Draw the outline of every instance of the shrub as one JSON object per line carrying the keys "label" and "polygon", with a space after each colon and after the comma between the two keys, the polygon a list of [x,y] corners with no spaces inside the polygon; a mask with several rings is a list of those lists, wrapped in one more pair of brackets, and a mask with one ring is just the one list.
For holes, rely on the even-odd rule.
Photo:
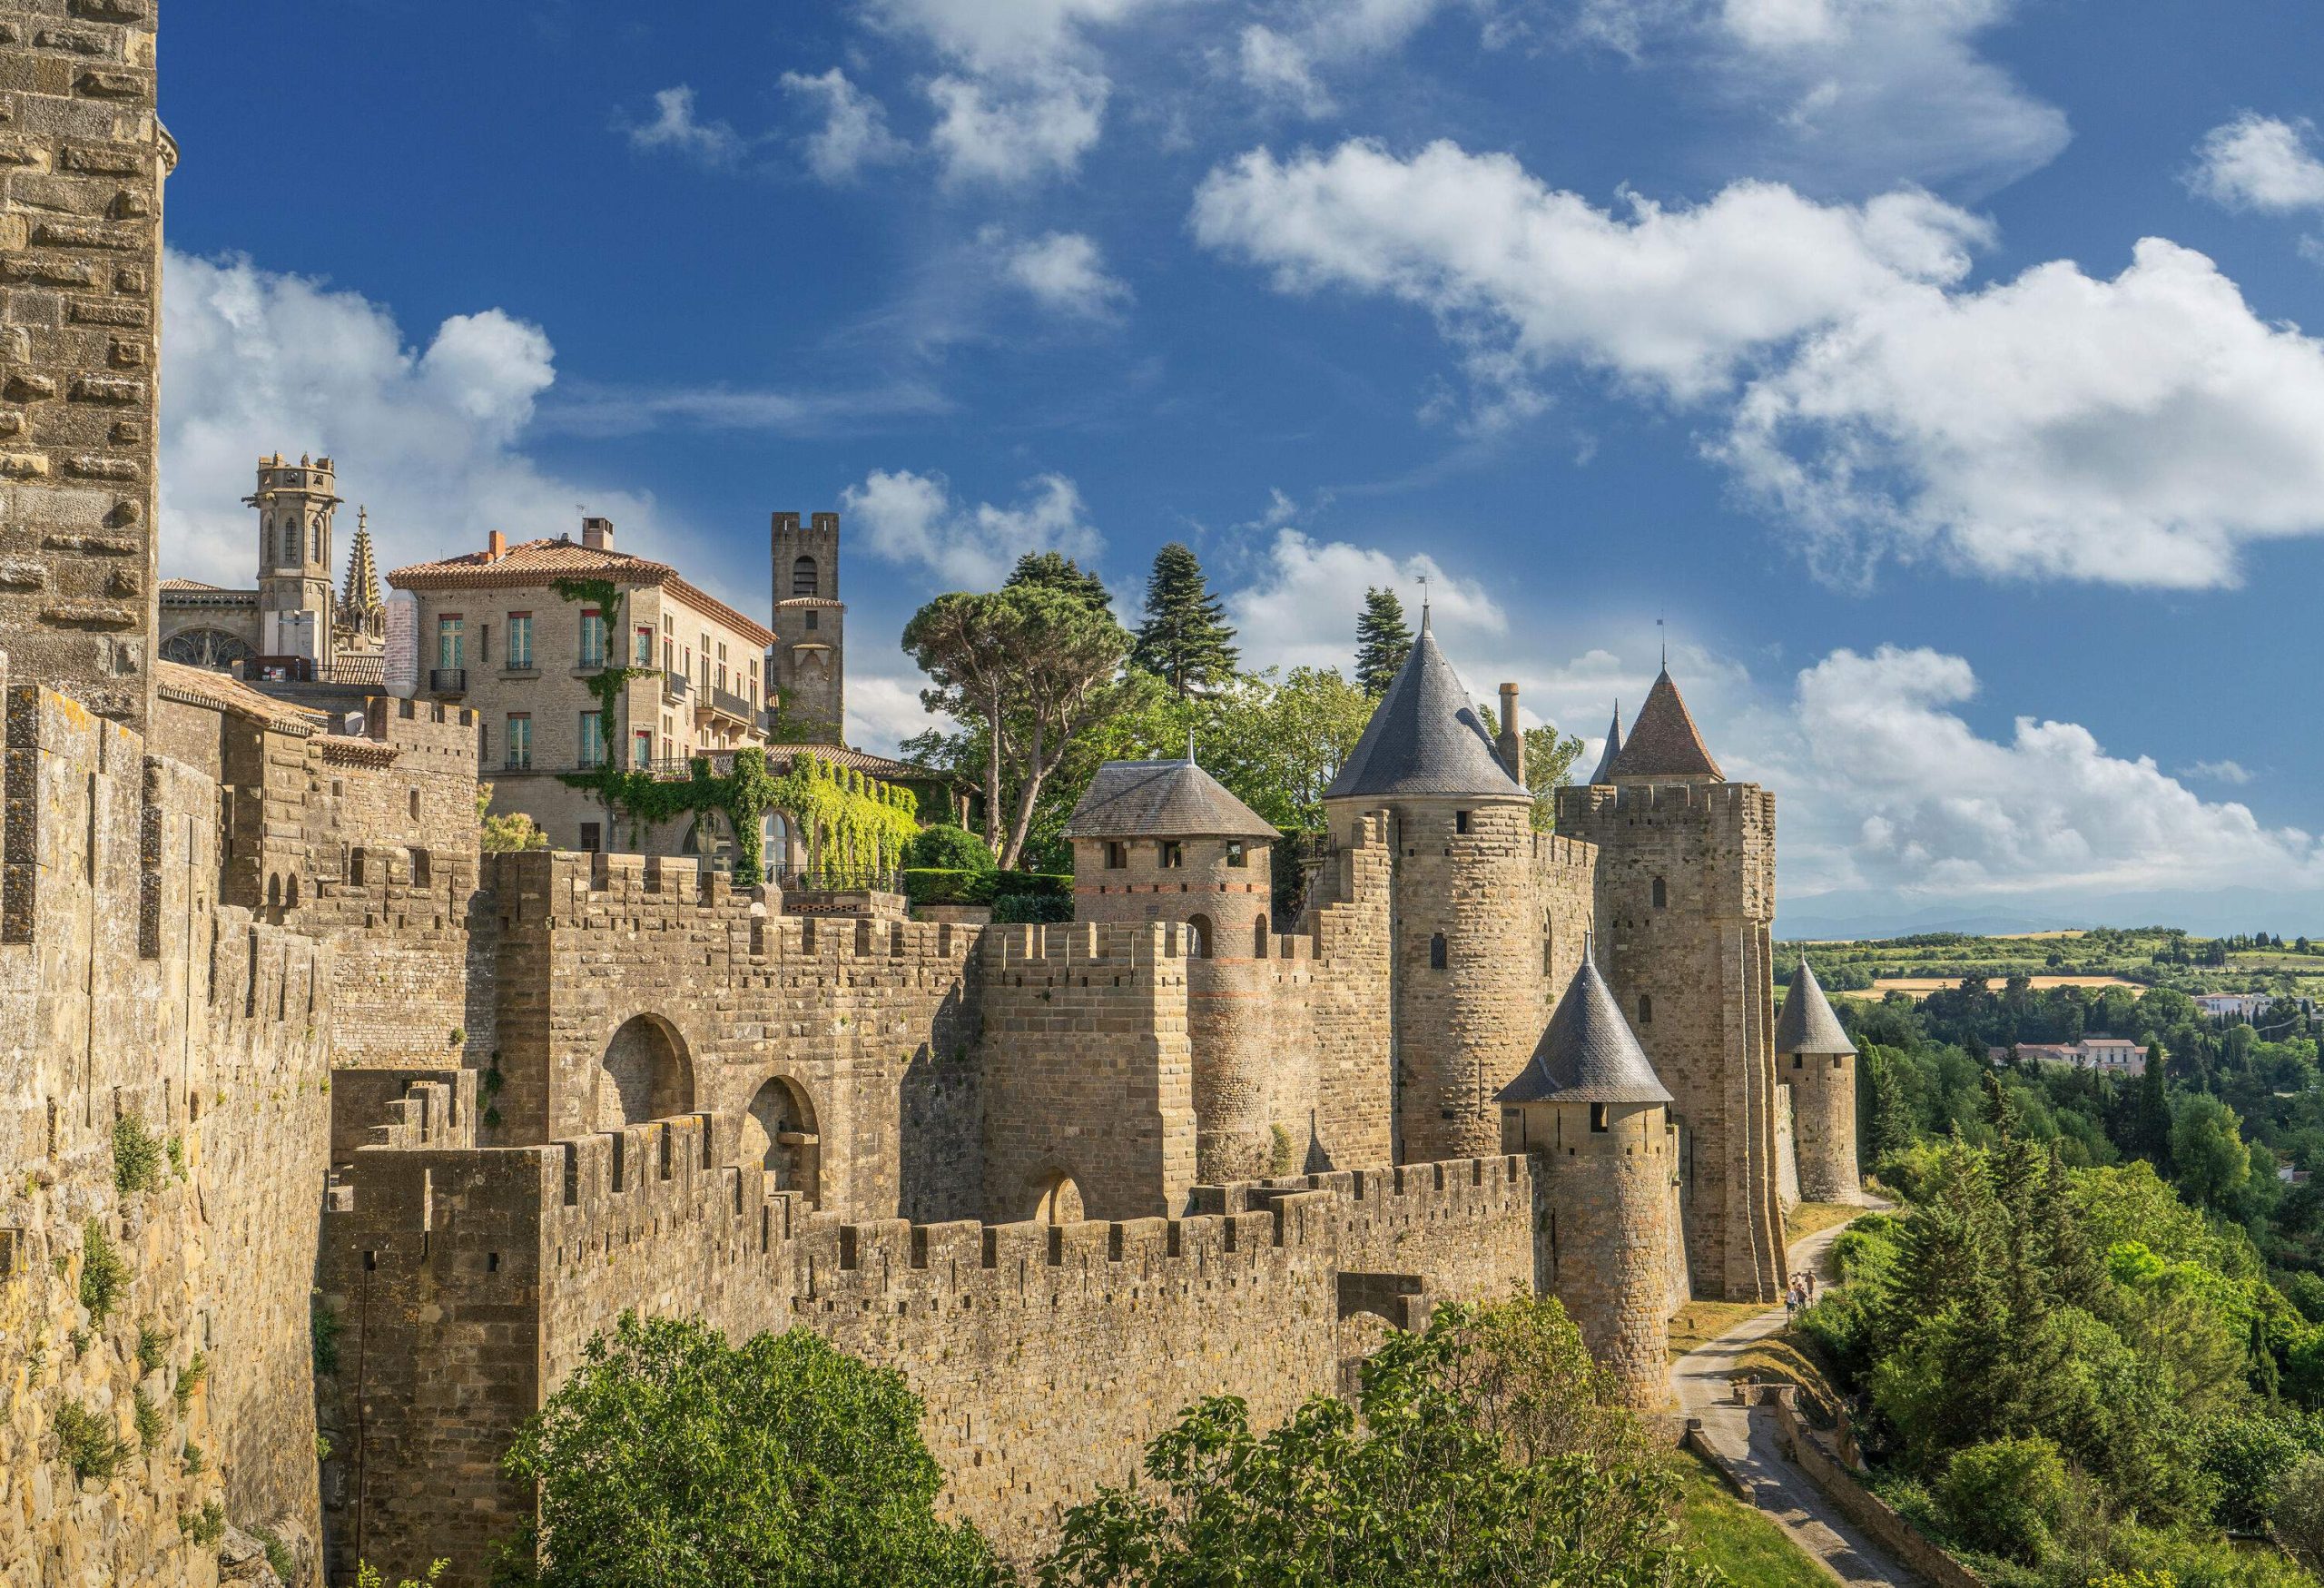
{"label": "shrub", "polygon": [[200,1514],[181,1514],[179,1521],[181,1530],[199,1546],[206,1549],[213,1547],[222,1540],[226,1525],[226,1520],[221,1502],[213,1500],[206,1504]]}
{"label": "shrub", "polygon": [[2273,1516],[2276,1536],[2309,1571],[2324,1571],[2324,1455],[2309,1455],[2300,1461],[2280,1480]]}
{"label": "shrub", "polygon": [[115,1435],[110,1420],[71,1400],[59,1405],[55,1420],[60,1454],[78,1482],[93,1478],[109,1483],[128,1450]]}
{"label": "shrub", "polygon": [[172,1174],[182,1180],[186,1174],[186,1167],[183,1139],[181,1135],[173,1134],[164,1141],[164,1151]]}
{"label": "shrub", "polygon": [[154,1191],[161,1185],[164,1149],[159,1139],[147,1129],[139,1115],[129,1113],[115,1119],[112,1134],[115,1184],[121,1195]]}
{"label": "shrub", "polygon": [[[416,1579],[405,1577],[396,1588],[431,1588],[449,1564],[448,1559],[436,1559],[430,1565],[423,1578]],[[384,1579],[377,1568],[359,1561],[353,1588],[387,1588]]]}
{"label": "shrub", "polygon": [[326,1376],[335,1374],[339,1366],[338,1340],[344,1326],[338,1315],[323,1305],[318,1295],[311,1303],[310,1329],[314,1369],[317,1374]]}
{"label": "shrub", "polygon": [[169,1336],[141,1324],[136,1352],[136,1358],[142,1371],[148,1373],[157,1370],[164,1364]]}
{"label": "shrub", "polygon": [[2066,1471],[2057,1447],[2049,1439],[2037,1437],[1994,1440],[1956,1452],[1937,1485],[1937,1498],[1954,1535],[1976,1548],[2028,1563],[2039,1563],[2050,1551],[2052,1529],[2067,1494]]}
{"label": "shrub", "polygon": [[997,873],[991,870],[935,869],[907,869],[901,873],[901,887],[911,904],[988,904],[992,902]]}
{"label": "shrub", "polygon": [[204,1353],[197,1351],[178,1376],[172,1394],[181,1415],[187,1410],[193,1394],[206,1379],[209,1366]]}
{"label": "shrub", "polygon": [[84,1225],[83,1266],[79,1285],[79,1298],[94,1318],[101,1321],[110,1314],[131,1277],[127,1262],[107,1235],[101,1220],[93,1218]]}
{"label": "shrub", "polygon": [[206,1468],[206,1457],[201,1446],[190,1440],[184,1443],[181,1452],[181,1462],[182,1469],[188,1475],[200,1475]]}
{"label": "shrub", "polygon": [[983,873],[994,871],[997,863],[994,854],[981,838],[956,825],[947,824],[923,828],[904,847],[901,863],[905,868]]}
{"label": "shrub", "polygon": [[266,1527],[253,1524],[248,1530],[251,1537],[261,1544],[269,1563],[278,1578],[287,1583],[296,1580],[297,1562],[292,1553],[275,1532]]}
{"label": "shrub", "polygon": [[133,1394],[133,1412],[134,1425],[141,1447],[149,1453],[158,1445],[167,1426],[160,1408],[140,1390]]}
{"label": "shrub", "polygon": [[1073,918],[1072,902],[1069,897],[1019,893],[997,894],[992,902],[992,921],[997,923],[1055,923],[1070,922]]}
{"label": "shrub", "polygon": [[1290,1134],[1281,1123],[1271,1124],[1271,1149],[1268,1170],[1270,1177],[1279,1178],[1291,1174],[1297,1161],[1295,1144]]}
{"label": "shrub", "polygon": [[2211,1416],[2201,1424],[2201,1446],[2203,1467],[2220,1479],[2220,1495],[2214,1517],[2222,1527],[2249,1532],[2262,1532],[2268,1525],[2290,1476],[2307,1453],[2293,1431],[2281,1419],[2254,1409]]}
{"label": "shrub", "polygon": [[852,1359],[803,1328],[733,1346],[716,1330],[684,1319],[642,1320],[631,1313],[589,1344],[582,1365],[519,1431],[505,1465],[510,1476],[538,1485],[537,1531],[517,1541],[517,1560],[537,1553],[542,1588],[663,1588],[671,1583],[747,1583],[763,1588],[861,1583],[914,1588],[982,1588],[1004,1578],[985,1540],[970,1525],[940,1521],[933,1508],[943,1477],[921,1439],[921,1404],[900,1374]]}

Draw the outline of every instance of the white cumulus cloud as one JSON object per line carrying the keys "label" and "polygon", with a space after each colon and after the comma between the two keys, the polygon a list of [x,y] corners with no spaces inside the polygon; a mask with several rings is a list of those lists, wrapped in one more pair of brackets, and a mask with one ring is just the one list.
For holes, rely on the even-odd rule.
{"label": "white cumulus cloud", "polygon": [[999,587],[1019,557],[1027,553],[1056,549],[1088,566],[1103,548],[1103,537],[1088,520],[1085,505],[1073,480],[1056,473],[1043,474],[1026,483],[1024,498],[1014,507],[960,501],[942,475],[874,469],[860,483],[843,490],[840,506],[873,555],[891,564],[920,568],[953,588],[989,589]]}
{"label": "white cumulus cloud", "polygon": [[868,167],[901,160],[909,153],[909,147],[890,131],[882,104],[856,86],[839,67],[833,67],[817,75],[787,71],[779,81],[785,93],[821,113],[822,125],[803,141],[808,169],[822,181],[837,186],[856,181]]}
{"label": "white cumulus cloud", "polygon": [[1777,183],[1738,183],[1691,207],[1663,207],[1634,195],[1618,214],[1538,182],[1512,159],[1435,143],[1407,157],[1359,141],[1285,160],[1256,150],[1213,172],[1197,192],[1192,224],[1204,244],[1268,268],[1279,291],[1339,290],[1389,298],[1428,311],[1466,368],[1487,413],[1525,412],[1548,370],[1574,364],[1727,419],[1709,446],[1805,545],[1821,573],[1861,581],[1883,557],[1933,561],[1991,577],[2052,577],[2177,589],[2233,585],[2248,545],[2324,530],[2324,346],[2291,326],[2262,321],[2208,257],[2157,238],[2138,244],[2130,267],[2108,280],[2058,261],[1979,290],[1962,284],[1986,224],[1915,189],[1850,204],[1817,203]]}
{"label": "white cumulus cloud", "polygon": [[2311,148],[2314,126],[2305,120],[2291,122],[2247,112],[2210,132],[2197,147],[2197,163],[2188,177],[2195,192],[2228,207],[2280,213],[2324,208],[2324,163]]}
{"label": "white cumulus cloud", "polygon": [[556,380],[553,346],[542,330],[497,309],[447,319],[419,344],[408,340],[388,307],[308,278],[266,271],[242,258],[205,259],[172,252],[165,264],[162,446],[163,573],[231,586],[251,584],[257,568],[253,514],[241,503],[252,488],[257,459],[276,451],[334,456],[342,496],[366,505],[387,566],[479,547],[491,528],[517,538],[571,530],[577,501],[616,519],[633,537],[649,532],[656,519],[651,499],[552,476],[520,448],[538,400]]}
{"label": "white cumulus cloud", "polygon": [[1210,173],[1196,192],[1192,224],[1203,244],[1270,268],[1278,289],[1294,292],[1332,288],[1385,294],[1429,311],[1466,355],[1472,371],[1500,384],[1556,360],[1580,362],[1685,399],[1728,386],[1746,357],[1924,282],[1958,280],[1988,228],[1978,218],[1916,192],[1885,195],[1862,205],[1818,204],[1777,183],[1738,182],[1698,206],[1664,206],[1631,194],[1620,213],[1600,210],[1578,194],[1547,187],[1508,155],[1472,153],[1443,140],[1403,158],[1375,142],[1351,141],[1328,153],[1305,153],[1286,160],[1261,148]]}
{"label": "white cumulus cloud", "polygon": [[1245,585],[1228,595],[1226,602],[1247,665],[1256,667],[1333,666],[1351,670],[1355,646],[1355,626],[1368,588],[1393,589],[1405,607],[1409,624],[1417,629],[1424,597],[1433,606],[1439,640],[1452,652],[1481,656],[1508,630],[1508,616],[1481,582],[1454,576],[1425,553],[1398,557],[1376,547],[1312,538],[1296,528],[1276,528],[1262,562]]}
{"label": "white cumulus cloud", "polygon": [[2055,159],[2072,135],[2063,112],[2028,93],[2009,72],[1979,52],[1979,36],[2011,18],[2015,0],[1582,0],[1577,32],[1636,56],[1669,56],[1692,68],[1724,98],[1759,112],[1767,147],[1755,166],[1811,177],[1820,186],[1874,188],[1905,180],[1992,189]]}
{"label": "white cumulus cloud", "polygon": [[1002,276],[1044,307],[1068,316],[1101,320],[1112,317],[1132,296],[1128,284],[1106,271],[1101,251],[1093,240],[1081,233],[1050,232],[1037,238],[1014,240],[995,230],[987,232],[985,242],[999,252]]}
{"label": "white cumulus cloud", "polygon": [[931,139],[950,179],[1015,185],[1072,173],[1100,136],[1112,86],[1096,41],[1104,31],[1174,0],[872,0],[871,16],[891,33],[917,38],[931,47],[946,67],[929,80],[926,90],[938,118]]}
{"label": "white cumulus cloud", "polygon": [[2254,886],[2280,889],[2324,884],[2324,849],[2305,831],[2264,827],[2241,803],[2205,801],[2147,758],[2112,755],[2083,726],[2021,715],[2007,739],[1982,737],[1958,712],[1978,691],[1969,663],[1933,650],[1883,646],[1869,656],[1838,649],[1798,675],[1791,715],[1797,756],[1769,779],[1801,821],[1791,824],[1803,847],[1819,851],[1810,868],[1832,883],[1972,897],[2063,888],[2090,892]]}
{"label": "white cumulus cloud", "polygon": [[633,147],[642,151],[665,151],[684,154],[710,164],[724,164],[739,157],[744,147],[743,139],[724,121],[702,121],[696,114],[694,91],[683,84],[657,92],[654,97],[657,113],[652,122],[629,127],[628,137]]}
{"label": "white cumulus cloud", "polygon": [[2184,589],[2234,585],[2246,545],[2324,530],[2324,346],[2291,327],[2262,321],[2208,257],[2160,239],[2145,240],[2124,271],[2108,281],[2058,261],[1972,294],[1925,288],[1862,308],[1748,393],[1722,451],[1756,491],[1844,565],[1880,555],[1933,557],[1981,574]]}

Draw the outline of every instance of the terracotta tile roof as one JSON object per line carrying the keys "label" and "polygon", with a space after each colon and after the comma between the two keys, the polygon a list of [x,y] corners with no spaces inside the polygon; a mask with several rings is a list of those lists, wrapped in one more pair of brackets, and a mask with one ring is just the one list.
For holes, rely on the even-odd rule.
{"label": "terracotta tile roof", "polygon": [[1530,800],[1531,794],[1512,779],[1469,695],[1434,638],[1425,610],[1422,629],[1406,661],[1376,709],[1356,747],[1324,795],[1325,799],[1407,795],[1438,795]]}
{"label": "terracotta tile roof", "polygon": [[1560,1001],[1530,1061],[1498,1096],[1501,1102],[1669,1103],[1674,1100],[1659,1079],[1589,952]]}
{"label": "terracotta tile roof", "polygon": [[1101,766],[1062,831],[1068,839],[1140,837],[1226,837],[1272,841],[1281,834],[1192,760],[1109,762]]}
{"label": "terracotta tile roof", "polygon": [[1779,1054],[1845,1055],[1857,1052],[1844,1031],[1807,961],[1803,957],[1788,987],[1777,1023],[1773,1048]]}
{"label": "terracotta tile roof", "polygon": [[1710,754],[1666,668],[1658,677],[1610,774],[1613,779],[1702,776],[1724,782],[1723,774]]}
{"label": "terracotta tile roof", "polygon": [[226,674],[158,659],[153,664],[156,689],[164,698],[261,721],[281,731],[304,735],[322,731],[329,720],[327,715],[268,695]]}
{"label": "terracotta tile roof", "polygon": [[497,560],[487,550],[395,569],[388,577],[389,586],[400,589],[421,591],[546,587],[566,578],[606,578],[628,587],[663,587],[763,647],[775,643],[773,632],[688,582],[670,565],[624,552],[596,549],[566,538],[542,538],[509,546]]}
{"label": "terracotta tile roof", "polygon": [[162,580],[159,587],[164,591],[177,590],[198,591],[222,591],[224,587],[201,581],[173,577]]}

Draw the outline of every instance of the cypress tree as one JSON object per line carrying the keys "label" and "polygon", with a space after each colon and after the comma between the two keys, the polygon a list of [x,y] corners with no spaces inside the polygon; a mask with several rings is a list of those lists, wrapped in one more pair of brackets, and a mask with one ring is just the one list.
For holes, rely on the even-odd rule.
{"label": "cypress tree", "polygon": [[1358,646],[1355,668],[1357,685],[1373,698],[1384,696],[1410,654],[1414,637],[1406,625],[1401,601],[1392,589],[1368,588],[1357,627]]}
{"label": "cypress tree", "polygon": [[1182,699],[1226,683],[1236,671],[1240,656],[1232,643],[1236,631],[1224,621],[1224,605],[1208,591],[1205,575],[1195,554],[1182,543],[1171,542],[1161,548],[1155,559],[1145,596],[1146,620],[1138,630],[1130,662],[1165,681]]}
{"label": "cypress tree", "polygon": [[2168,1169],[2171,1118],[2167,1096],[2163,1047],[2159,1041],[2150,1043],[2140,1083],[2136,1111],[2136,1139],[2139,1149],[2161,1169]]}

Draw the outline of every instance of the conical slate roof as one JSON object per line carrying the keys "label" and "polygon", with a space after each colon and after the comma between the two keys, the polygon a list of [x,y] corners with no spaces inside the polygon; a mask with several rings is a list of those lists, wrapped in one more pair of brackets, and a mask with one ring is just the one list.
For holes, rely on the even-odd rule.
{"label": "conical slate roof", "polygon": [[1561,1000],[1533,1054],[1521,1073],[1498,1095],[1501,1102],[1669,1103],[1674,1100],[1659,1080],[1590,955],[1586,952],[1580,968]]}
{"label": "conical slate roof", "polygon": [[1063,834],[1069,839],[1147,837],[1176,838],[1199,836],[1274,840],[1281,834],[1190,759],[1164,761],[1110,762],[1102,765],[1068,820]]}
{"label": "conical slate roof", "polygon": [[1425,608],[1422,626],[1409,656],[1374,714],[1358,745],[1325,794],[1324,799],[1410,795],[1438,795],[1530,800],[1531,795],[1512,778],[1462,683],[1435,641]]}
{"label": "conical slate roof", "polygon": [[1666,667],[1658,676],[1624,745],[1609,772],[1613,779],[1702,776],[1723,781],[1723,774],[1706,746]]}
{"label": "conical slate roof", "polygon": [[1802,958],[1789,987],[1778,1021],[1775,1039],[1775,1050],[1780,1054],[1806,1053],[1836,1055],[1855,1054],[1857,1050],[1846,1035],[1806,959]]}
{"label": "conical slate roof", "polygon": [[1590,785],[1606,784],[1611,782],[1613,766],[1620,755],[1622,745],[1619,704],[1617,700],[1601,758],[1588,781]]}

